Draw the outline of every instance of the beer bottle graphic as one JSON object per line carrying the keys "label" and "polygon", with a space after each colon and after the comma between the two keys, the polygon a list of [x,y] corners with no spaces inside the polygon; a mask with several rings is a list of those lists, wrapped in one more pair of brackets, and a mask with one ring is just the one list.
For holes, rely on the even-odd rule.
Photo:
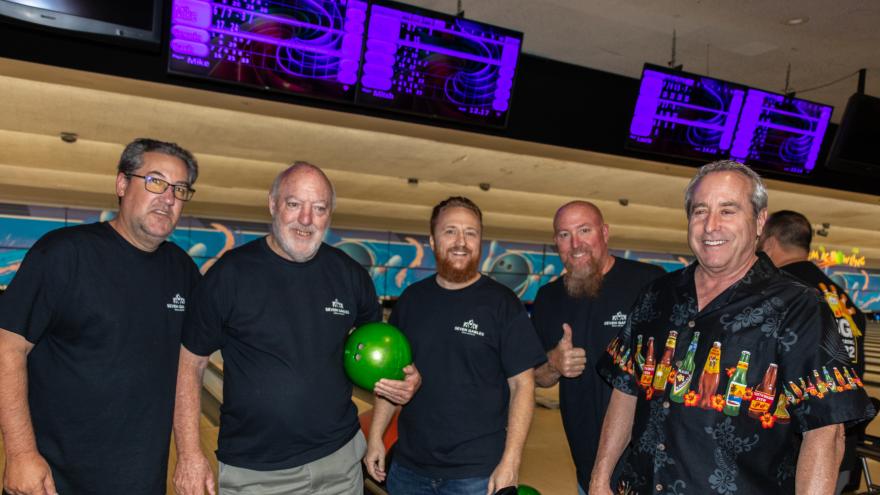
{"label": "beer bottle graphic", "polygon": [[817,395],[816,394],[815,386],[814,388],[813,386],[812,393],[809,385],[803,380],[805,379],[801,377],[799,380],[800,385],[804,392],[804,400],[809,400],[811,396]]}
{"label": "beer bottle graphic", "polygon": [[806,391],[809,395],[810,396],[817,396],[819,392],[809,376],[807,378],[807,384],[805,387]]}
{"label": "beer bottle graphic", "polygon": [[797,397],[798,400],[803,400],[804,398],[804,393],[802,389],[796,384],[792,381],[791,382],[790,380],[789,385],[792,391]]}
{"label": "beer bottle graphic", "polygon": [[833,367],[833,372],[838,386],[838,390],[845,390],[847,382],[837,367]]}
{"label": "beer bottle graphic", "polygon": [[715,341],[709,353],[700,378],[698,391],[700,398],[699,406],[703,409],[713,409],[712,400],[718,388],[720,377],[721,342]]}
{"label": "beer bottle graphic", "polygon": [[679,366],[674,379],[672,391],[670,395],[670,400],[679,403],[683,403],[685,395],[689,392],[690,386],[695,368],[694,357],[698,343],[700,332],[696,331],[694,334],[687,351],[685,358]]}
{"label": "beer bottle graphic", "polygon": [[775,386],[777,375],[777,364],[771,363],[765,373],[762,383],[753,392],[752,400],[751,400],[748,412],[749,417],[757,419],[769,411],[774,400],[776,390]]}
{"label": "beer bottle graphic", "polygon": [[836,382],[831,375],[826,366],[823,366],[822,369],[824,379],[828,388],[832,392],[836,392],[838,391]]}
{"label": "beer bottle graphic", "polygon": [[631,373],[630,348],[626,348],[626,351],[620,359],[619,365],[620,369],[626,372]]}
{"label": "beer bottle graphic", "polygon": [[660,362],[656,368],[653,380],[654,395],[657,396],[664,394],[672,366],[672,360],[674,355],[677,338],[677,331],[673,330],[669,332],[664,351]]}
{"label": "beer bottle graphic", "polygon": [[849,371],[845,366],[843,369],[844,374],[849,385],[851,389],[853,389],[857,388],[857,386],[852,376],[849,372]]}
{"label": "beer bottle graphic", "polygon": [[742,351],[741,356],[734,373],[729,382],[726,395],[725,405],[723,409],[724,414],[731,416],[738,416],[740,412],[740,408],[746,387],[746,378],[750,356],[750,351]]}
{"label": "beer bottle graphic", "polygon": [[637,336],[637,340],[634,363],[635,361],[635,366],[638,372],[641,373],[645,360],[644,356],[642,354],[642,343],[643,337],[641,334]]}
{"label": "beer bottle graphic", "polygon": [[[783,390],[787,398],[788,404],[795,405],[801,400],[791,392],[783,385]],[[793,382],[789,382],[790,386],[795,387],[797,386]],[[797,394],[802,395],[799,389]]]}
{"label": "beer bottle graphic", "polygon": [[611,355],[613,363],[615,365],[619,363],[618,345],[620,341],[619,337],[615,337],[609,344],[606,349],[609,355]]}
{"label": "beer bottle graphic", "polygon": [[863,383],[858,375],[854,369],[852,372],[852,378],[855,383],[858,387],[863,387]]}
{"label": "beer bottle graphic", "polygon": [[641,376],[640,385],[646,390],[652,386],[655,366],[654,349],[654,337],[649,337],[647,344],[646,356]]}
{"label": "beer bottle graphic", "polygon": [[825,382],[820,376],[817,370],[813,369],[813,376],[814,376],[818,393],[823,395],[827,393],[828,389]]}

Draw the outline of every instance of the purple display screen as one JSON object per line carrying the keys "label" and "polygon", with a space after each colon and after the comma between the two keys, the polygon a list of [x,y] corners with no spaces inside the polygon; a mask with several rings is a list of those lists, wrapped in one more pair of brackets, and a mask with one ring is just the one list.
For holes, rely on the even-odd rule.
{"label": "purple display screen", "polygon": [[746,87],[710,78],[647,65],[643,71],[639,93],[626,147],[631,149],[704,160],[711,160],[727,157],[733,143],[738,116],[746,94]]}
{"label": "purple display screen", "polygon": [[746,96],[730,155],[732,159],[741,161],[755,168],[795,174],[809,174],[814,168],[832,112],[832,107],[749,88]]}
{"label": "purple display screen", "polygon": [[190,75],[308,96],[354,102],[367,15],[367,2],[363,0],[173,0],[171,18],[169,72]]}
{"label": "purple display screen", "polygon": [[357,98],[359,104],[473,123],[501,126],[506,124],[517,63],[522,43],[522,34],[472,21],[389,2],[371,4],[362,76]]}

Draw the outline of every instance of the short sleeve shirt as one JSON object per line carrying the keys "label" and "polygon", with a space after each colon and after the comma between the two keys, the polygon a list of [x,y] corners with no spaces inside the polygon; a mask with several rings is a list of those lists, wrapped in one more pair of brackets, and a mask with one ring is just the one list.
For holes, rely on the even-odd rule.
{"label": "short sleeve shirt", "polygon": [[399,439],[395,447],[395,461],[425,476],[456,479],[489,476],[500,460],[505,444],[510,394],[507,380],[547,360],[523,305],[510,289],[483,275],[478,281],[460,290],[447,290],[438,285],[434,276],[407,287],[394,309],[389,322],[399,327],[412,345],[413,359],[423,378],[421,387],[409,403],[403,407],[398,423]]}
{"label": "short sleeve shirt", "polygon": [[[643,291],[632,310],[630,321],[599,366],[601,371],[619,391],[637,396],[631,451],[624,461],[621,482],[635,493],[717,493],[724,494],[793,493],[800,433],[828,425],[862,420],[875,414],[857,373],[851,366],[831,314],[817,292],[776,269],[762,253],[746,275],[698,312],[694,279],[695,264],[656,280]],[[646,351],[648,340],[653,338],[653,356]]]}
{"label": "short sleeve shirt", "polygon": [[562,277],[541,287],[535,300],[532,319],[546,352],[555,348],[562,336],[562,324],[567,323],[572,327],[573,346],[585,349],[588,366],[581,375],[575,378],[560,377],[559,383],[560,407],[564,427],[576,469],[580,486],[588,487],[598,445],[602,426],[612,389],[596,372],[594,365],[606,351],[606,347],[625,325],[631,307],[643,286],[665,273],[661,267],[616,257],[615,263],[603,279],[600,293],[594,298],[574,298],[567,294]]}
{"label": "short sleeve shirt", "polygon": [[0,328],[19,334],[34,345],[27,359],[29,407],[38,449],[50,465],[59,494],[162,494],[165,489],[180,342],[185,313],[191,308],[190,293],[200,275],[191,258],[177,245],[164,241],[153,253],[136,249],[105,222],[79,225],[49,232],[32,246],[7,291],[0,298]]}
{"label": "short sleeve shirt", "polygon": [[228,252],[207,273],[193,294],[193,310],[188,315],[183,337],[183,345],[194,354],[206,356],[219,349],[224,359],[223,401],[217,455],[221,462],[238,467],[261,471],[286,469],[300,466],[335,452],[353,437],[359,429],[356,408],[351,399],[352,386],[344,372],[343,359],[344,343],[352,327],[381,319],[380,308],[372,281],[366,270],[337,248],[322,243],[314,258],[305,262],[291,262],[277,255],[269,247],[264,237]]}

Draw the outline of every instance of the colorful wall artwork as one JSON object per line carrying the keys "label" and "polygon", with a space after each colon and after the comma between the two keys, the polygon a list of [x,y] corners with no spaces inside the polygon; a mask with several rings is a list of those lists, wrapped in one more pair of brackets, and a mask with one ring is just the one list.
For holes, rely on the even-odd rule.
{"label": "colorful wall artwork", "polygon": [[[384,231],[332,229],[325,238],[326,242],[344,251],[369,271],[380,298],[395,299],[408,285],[431,275],[435,269],[435,260],[426,235],[414,235]],[[4,288],[11,282],[29,247],[48,231],[66,226],[112,219],[115,212],[109,211],[13,205],[0,204],[0,288]],[[552,245],[486,240],[482,246],[481,271],[513,290],[523,301],[530,302],[535,298],[538,288],[561,275],[564,268]],[[204,273],[227,251],[264,235],[268,232],[268,224],[224,221],[194,217],[183,217],[170,239],[188,252]],[[880,312],[880,272],[842,266],[824,268],[829,276],[847,289],[855,303],[864,310]],[[670,272],[682,268],[692,261],[692,256],[671,254],[612,250],[616,256],[655,264]]]}

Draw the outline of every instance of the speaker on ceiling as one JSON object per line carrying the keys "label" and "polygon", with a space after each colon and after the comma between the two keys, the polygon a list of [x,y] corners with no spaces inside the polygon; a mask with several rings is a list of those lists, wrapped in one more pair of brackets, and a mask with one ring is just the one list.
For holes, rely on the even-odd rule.
{"label": "speaker on ceiling", "polygon": [[880,98],[860,93],[854,93],[849,99],[826,163],[826,167],[833,170],[850,174],[871,176],[880,178]]}

